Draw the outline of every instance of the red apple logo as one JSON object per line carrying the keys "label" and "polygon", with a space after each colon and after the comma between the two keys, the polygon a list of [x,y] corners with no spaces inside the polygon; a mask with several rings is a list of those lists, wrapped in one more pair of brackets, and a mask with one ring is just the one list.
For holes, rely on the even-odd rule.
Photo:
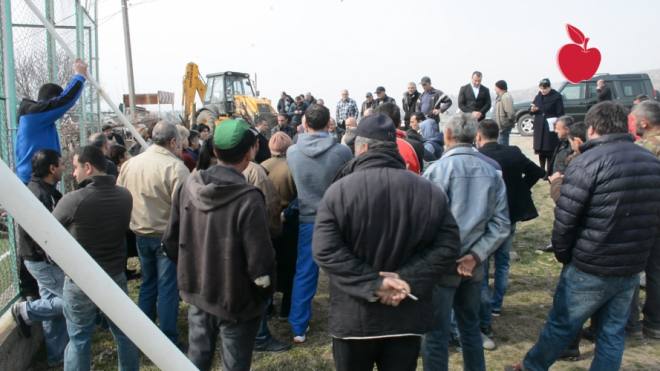
{"label": "red apple logo", "polygon": [[592,78],[595,74],[599,66],[601,59],[601,55],[598,49],[594,48],[586,49],[590,38],[585,38],[582,32],[573,26],[567,23],[567,30],[570,37],[575,44],[569,44],[565,45],[559,50],[557,58],[558,65],[560,70],[567,80],[573,83],[577,83]]}

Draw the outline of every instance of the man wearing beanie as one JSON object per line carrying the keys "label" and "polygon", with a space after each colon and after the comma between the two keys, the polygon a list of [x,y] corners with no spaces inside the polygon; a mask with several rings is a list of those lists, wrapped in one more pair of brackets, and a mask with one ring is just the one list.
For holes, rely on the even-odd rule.
{"label": "man wearing beanie", "polygon": [[352,158],[352,153],[348,147],[340,145],[334,137],[329,136],[327,127],[330,119],[330,112],[325,106],[313,105],[305,113],[303,123],[306,132],[300,134],[297,143],[290,147],[287,152],[287,161],[298,191],[300,218],[298,256],[292,294],[292,301],[289,319],[294,335],[294,342],[301,343],[305,341],[305,334],[308,330],[308,325],[311,314],[311,301],[315,295],[318,282],[318,268],[312,257],[312,236],[318,205],[327,189],[341,167]]}
{"label": "man wearing beanie", "polygon": [[[356,157],[342,168],[320,203],[314,231],[313,257],[330,279],[329,329],[333,339],[333,356],[336,370],[371,370],[375,364],[381,369],[416,370],[421,336],[433,328],[433,286],[446,273],[454,269],[460,247],[459,229],[450,211],[445,194],[434,184],[406,170],[405,162],[399,153],[394,122],[386,115],[376,114],[363,119],[358,127],[355,145]],[[395,194],[391,190],[405,190]],[[402,290],[415,296],[407,296]]]}
{"label": "man wearing beanie", "polygon": [[506,81],[500,80],[495,83],[495,91],[497,95],[495,105],[495,120],[499,127],[500,132],[497,141],[498,144],[508,146],[510,134],[516,123],[516,112],[515,114],[513,99],[510,93],[508,93],[508,87]]}
{"label": "man wearing beanie", "polygon": [[269,236],[267,214],[263,194],[259,189],[247,183],[242,173],[251,161],[253,144],[257,138],[244,122],[236,120],[226,120],[216,127],[213,139],[214,150],[219,165],[192,174],[173,195],[172,211],[163,239],[163,245],[168,258],[177,263],[179,293],[182,299],[190,304],[188,317],[190,346],[188,357],[199,370],[212,369],[218,334],[222,337],[221,354],[223,370],[249,370],[256,336],[266,301],[273,295],[275,280],[275,254]]}

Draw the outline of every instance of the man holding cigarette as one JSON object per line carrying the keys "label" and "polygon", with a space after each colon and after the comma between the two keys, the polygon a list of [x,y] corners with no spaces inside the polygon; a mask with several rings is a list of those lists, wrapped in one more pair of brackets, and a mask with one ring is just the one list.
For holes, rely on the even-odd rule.
{"label": "man holding cigarette", "polygon": [[[333,339],[333,357],[337,371],[371,371],[377,365],[379,370],[416,370],[421,336],[431,330],[433,325],[432,288],[445,273],[455,270],[460,248],[459,230],[450,210],[445,193],[433,184],[406,170],[405,163],[398,150],[394,122],[386,115],[376,114],[363,119],[358,127],[355,145],[357,156],[342,168],[320,203],[316,219],[312,248],[315,261],[330,279],[329,329]],[[400,190],[396,195],[391,190]]]}

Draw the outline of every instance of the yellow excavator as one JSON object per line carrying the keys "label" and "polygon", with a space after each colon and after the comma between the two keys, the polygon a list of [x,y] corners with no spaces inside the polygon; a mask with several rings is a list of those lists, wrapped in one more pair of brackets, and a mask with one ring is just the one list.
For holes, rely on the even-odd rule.
{"label": "yellow excavator", "polygon": [[[206,83],[199,72],[199,67],[191,61],[186,67],[186,71],[183,80],[183,97],[182,102],[184,114],[182,120],[189,128],[191,123],[203,123],[214,129],[216,125],[227,119],[234,118],[243,118],[250,126],[254,126],[255,120],[260,117],[266,118],[270,129],[277,124],[277,112],[272,106],[270,100],[263,98],[257,98],[249,74],[245,73],[229,71],[206,75]],[[195,97],[196,92],[203,103],[202,109],[196,110]]]}

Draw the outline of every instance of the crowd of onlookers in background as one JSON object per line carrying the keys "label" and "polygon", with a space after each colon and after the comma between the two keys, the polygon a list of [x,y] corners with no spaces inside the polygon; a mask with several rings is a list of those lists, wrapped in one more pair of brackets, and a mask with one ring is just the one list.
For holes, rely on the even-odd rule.
{"label": "crowd of onlookers in background", "polygon": [[[282,92],[276,126],[270,127],[267,118],[257,117],[251,124],[233,119],[190,127],[161,121],[137,130],[149,147],[127,146],[109,125],[89,137],[87,145],[76,149],[72,162],[78,189],[63,196],[56,188],[64,170],[55,121],[75,103],[84,85],[87,65],[76,59],[75,76],[65,90],[54,84],[43,85],[37,101],[24,100],[21,104],[16,152],[18,177],[125,293],[128,279],[141,278],[137,305],[200,370],[211,369],[219,337],[224,370],[249,370],[253,352],[287,352],[292,344],[272,337],[267,320],[273,316],[292,325],[293,344],[307,341],[320,270],[330,278],[329,328],[335,367],[342,370],[416,370],[420,351],[425,370],[447,370],[450,346],[462,351],[465,370],[486,370],[484,351],[496,349],[492,318],[508,312],[503,302],[508,288],[510,252],[518,223],[538,217],[530,189],[543,178],[556,205],[551,245],[547,247],[563,266],[546,323],[536,344],[512,370],[546,370],[559,358],[577,359],[581,338],[596,342],[592,370],[615,370],[620,367],[626,338],[660,337],[660,238],[660,104],[640,96],[633,112],[604,98],[579,123],[564,114],[561,97],[544,78],[529,112],[535,116],[534,151],[540,156],[538,166],[508,141],[516,117],[506,81],[497,81],[494,116],[486,117],[493,103],[478,71],[457,95],[460,113],[441,123],[439,118],[453,102],[426,77],[421,78],[422,93],[410,82],[401,102],[404,114],[382,86],[368,94],[360,109],[345,89],[334,114],[310,93],[293,98]],[[138,349],[24,229],[20,227],[23,295],[28,299],[10,308],[22,336],[30,337],[33,323],[43,323],[49,367],[63,364],[66,370],[90,370],[92,334],[97,324],[109,328],[117,343],[120,370],[139,370]],[[188,302],[188,342],[178,339],[179,300]],[[642,271],[646,272],[647,294],[640,323],[639,284]],[[140,273],[127,271],[127,256],[139,256]],[[28,289],[29,276],[38,283],[36,292]],[[283,293],[278,303],[272,298],[275,291]],[[489,284],[491,257],[494,282]]]}

